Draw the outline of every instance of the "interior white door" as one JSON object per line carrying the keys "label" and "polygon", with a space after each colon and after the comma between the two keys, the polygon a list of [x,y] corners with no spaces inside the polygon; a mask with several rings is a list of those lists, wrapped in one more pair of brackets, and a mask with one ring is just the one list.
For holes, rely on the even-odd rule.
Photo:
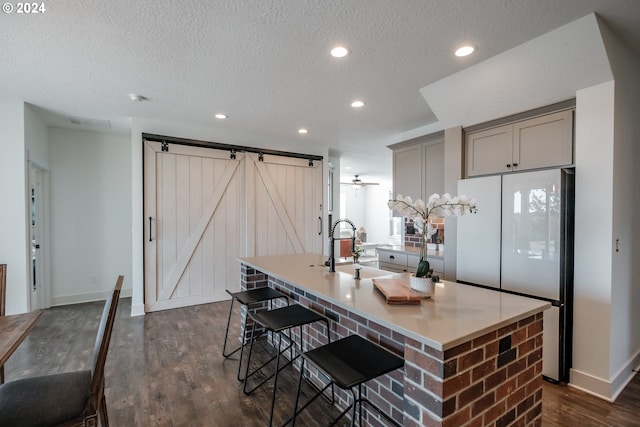
{"label": "interior white door", "polygon": [[48,227],[47,172],[30,162],[30,173],[29,177],[30,187],[30,239],[31,243],[30,294],[30,309],[35,310],[47,308],[50,306],[49,298],[48,281],[47,257],[48,253]]}
{"label": "interior white door", "polygon": [[277,255],[309,252],[322,253],[323,236],[322,215],[322,199],[323,195],[322,162],[317,161],[310,165],[308,160],[288,157],[269,155],[260,155],[247,152],[246,157],[247,256]]}
{"label": "interior white door", "polygon": [[224,289],[235,286],[238,281],[239,270],[236,259],[241,255],[242,172],[243,153],[237,153],[235,160],[231,159],[228,151],[171,144],[169,151],[162,151],[160,142],[144,141],[145,276],[145,308],[146,312],[218,301],[229,298]]}

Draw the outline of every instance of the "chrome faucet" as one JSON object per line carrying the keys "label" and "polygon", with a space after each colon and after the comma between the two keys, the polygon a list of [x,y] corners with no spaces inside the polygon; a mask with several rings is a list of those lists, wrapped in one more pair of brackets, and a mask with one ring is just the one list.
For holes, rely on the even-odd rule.
{"label": "chrome faucet", "polygon": [[335,230],[338,224],[342,222],[346,222],[351,225],[353,234],[351,238],[352,242],[352,246],[351,251],[355,253],[356,228],[352,221],[346,218],[344,219],[338,219],[333,225],[330,236],[330,255],[329,260],[324,264],[329,266],[329,272],[335,272],[335,240],[345,240],[349,238],[335,238]]}

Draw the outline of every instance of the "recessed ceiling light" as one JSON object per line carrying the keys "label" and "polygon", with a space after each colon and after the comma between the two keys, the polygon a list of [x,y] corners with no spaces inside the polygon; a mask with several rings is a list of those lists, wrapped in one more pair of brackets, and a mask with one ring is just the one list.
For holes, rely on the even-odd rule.
{"label": "recessed ceiling light", "polygon": [[219,114],[215,114],[215,118],[220,119],[226,119],[228,116],[224,114],[218,113]]}
{"label": "recessed ceiling light", "polygon": [[341,46],[337,46],[333,48],[332,48],[330,52],[333,57],[340,58],[344,57],[348,55],[349,55],[350,51],[347,47]]}
{"label": "recessed ceiling light", "polygon": [[141,102],[147,99],[147,98],[141,95],[133,93],[131,93],[128,95],[131,101],[137,102]]}
{"label": "recessed ceiling light", "polygon": [[347,170],[351,170],[351,167],[350,166],[346,166],[345,169]]}
{"label": "recessed ceiling light", "polygon": [[475,51],[475,47],[468,45],[459,48],[455,51],[455,55],[459,57],[463,57],[469,55]]}
{"label": "recessed ceiling light", "polygon": [[354,108],[360,108],[364,106],[365,105],[363,101],[359,100],[358,100],[351,102],[351,106]]}
{"label": "recessed ceiling light", "polygon": [[302,128],[298,130],[298,133],[301,134],[306,134],[309,132],[307,131],[309,130]]}

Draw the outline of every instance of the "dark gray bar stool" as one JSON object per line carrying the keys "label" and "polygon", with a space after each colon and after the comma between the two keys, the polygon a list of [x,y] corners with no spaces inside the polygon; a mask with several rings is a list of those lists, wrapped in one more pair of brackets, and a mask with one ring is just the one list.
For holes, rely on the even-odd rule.
{"label": "dark gray bar stool", "polygon": [[[317,322],[325,322],[328,342],[331,343],[330,336],[329,322],[327,318],[299,304],[292,305],[271,310],[254,312],[249,314],[253,321],[248,358],[246,365],[243,390],[245,394],[250,394],[273,377],[273,390],[269,426],[272,425],[276,394],[278,373],[297,359],[302,351],[302,326]],[[253,344],[258,337],[267,332],[272,332],[272,339],[274,344],[277,336],[278,342],[276,349],[276,355],[249,373],[250,362],[253,350]],[[260,381],[252,387],[248,389],[248,380],[275,359],[275,365],[273,373]],[[300,328],[299,335],[298,352],[294,347],[294,340],[290,330],[296,327]],[[280,367],[280,356],[291,348],[291,356],[289,361]],[[282,349],[282,343],[283,337],[289,341],[288,345]],[[255,332],[256,325],[262,326],[262,331]]]}
{"label": "dark gray bar stool", "polygon": [[260,303],[269,302],[270,309],[272,301],[276,299],[283,298],[289,304],[288,296],[270,287],[262,287],[244,291],[234,292],[227,291],[231,297],[231,301],[226,328],[222,354],[226,359],[240,350],[240,355],[237,376],[238,381],[244,380],[240,375],[244,349],[249,343],[246,338],[246,319],[242,328],[241,343],[239,347],[231,351],[227,352],[227,343],[231,318],[233,310],[233,305],[236,300],[247,308],[248,315],[250,305]]}
{"label": "dark gray bar stool", "polygon": [[[341,388],[350,391],[353,397],[353,402],[333,421],[332,426],[347,413],[352,410],[351,426],[355,426],[356,408],[359,408],[360,425],[362,423],[362,403],[368,405],[394,426],[401,427],[391,417],[362,395],[362,384],[404,366],[404,360],[387,350],[372,342],[357,335],[352,335],[301,354],[302,360],[294,411],[291,421],[294,426],[297,417],[302,411],[329,387],[335,384]],[[313,364],[329,378],[330,382],[313,396],[302,408],[298,409],[299,399],[305,361]],[[357,387],[358,391],[357,396],[353,389]]]}

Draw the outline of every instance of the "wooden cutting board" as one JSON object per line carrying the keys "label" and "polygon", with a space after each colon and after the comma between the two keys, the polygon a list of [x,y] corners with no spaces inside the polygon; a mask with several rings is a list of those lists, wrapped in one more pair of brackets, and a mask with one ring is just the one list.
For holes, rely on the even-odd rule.
{"label": "wooden cutting board", "polygon": [[422,296],[412,291],[407,283],[399,279],[378,279],[374,278],[372,281],[374,285],[384,296],[388,304],[421,304]]}

